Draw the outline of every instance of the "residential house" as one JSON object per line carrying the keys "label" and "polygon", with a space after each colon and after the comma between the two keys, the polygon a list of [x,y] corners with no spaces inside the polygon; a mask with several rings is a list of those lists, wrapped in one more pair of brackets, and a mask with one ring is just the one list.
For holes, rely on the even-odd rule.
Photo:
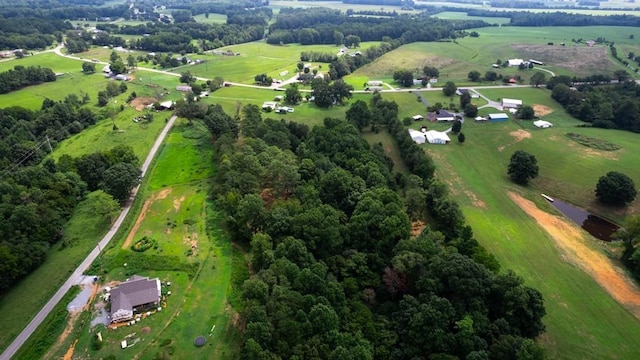
{"label": "residential house", "polygon": [[523,104],[522,100],[517,99],[503,98],[502,101],[502,107],[505,108],[513,108],[515,109],[519,107]]}
{"label": "residential house", "polygon": [[183,92],[192,92],[192,87],[188,85],[178,85],[177,87],[176,85],[176,90]]}
{"label": "residential house", "polygon": [[111,306],[110,317],[110,321],[114,323],[131,320],[136,312],[141,312],[153,307],[157,307],[161,298],[161,286],[159,278],[151,279],[145,277],[134,275],[129,279],[110,291],[110,300]]}
{"label": "residential house", "polygon": [[430,144],[438,144],[442,145],[447,144],[451,141],[446,132],[441,132],[433,130],[430,130],[425,132],[427,142]]}
{"label": "residential house", "polygon": [[452,122],[461,119],[461,116],[457,114],[446,111],[441,109],[434,112],[429,112],[427,115],[427,119],[432,122]]}

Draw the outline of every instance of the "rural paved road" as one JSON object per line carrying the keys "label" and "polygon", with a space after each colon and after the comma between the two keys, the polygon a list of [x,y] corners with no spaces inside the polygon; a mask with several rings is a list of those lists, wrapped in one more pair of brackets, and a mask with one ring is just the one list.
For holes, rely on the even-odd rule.
{"label": "rural paved road", "polygon": [[[73,285],[77,285],[85,270],[94,262],[101,252],[106,247],[120,227],[130,210],[131,206],[139,188],[139,184],[132,192],[130,200],[105,236],[100,240],[98,244],[84,260],[75,270],[58,290],[22,331],[5,350],[0,356],[0,360],[8,360],[13,356],[32,334]],[[156,140],[141,168],[141,178],[145,175],[152,161],[177,117],[174,115],[169,120]]]}

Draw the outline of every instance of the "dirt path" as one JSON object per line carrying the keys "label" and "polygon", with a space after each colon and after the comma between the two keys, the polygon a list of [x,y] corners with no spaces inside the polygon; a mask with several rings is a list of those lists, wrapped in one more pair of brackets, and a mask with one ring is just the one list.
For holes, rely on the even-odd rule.
{"label": "dirt path", "polygon": [[587,245],[585,234],[574,224],[558,216],[552,215],[541,210],[532,202],[513,192],[508,192],[509,196],[514,202],[537,222],[554,240],[561,250],[564,259],[578,266],[585,271],[604,289],[617,301],[640,319],[640,290],[634,282],[625,275],[624,271],[613,263],[608,257]]}
{"label": "dirt path", "polygon": [[166,198],[171,192],[171,188],[166,188],[158,193],[154,196],[151,196],[145,201],[137,219],[134,225],[128,235],[122,246],[122,249],[126,249],[130,247],[134,237],[138,230],[140,226],[145,217],[149,207],[155,200],[162,199]]}

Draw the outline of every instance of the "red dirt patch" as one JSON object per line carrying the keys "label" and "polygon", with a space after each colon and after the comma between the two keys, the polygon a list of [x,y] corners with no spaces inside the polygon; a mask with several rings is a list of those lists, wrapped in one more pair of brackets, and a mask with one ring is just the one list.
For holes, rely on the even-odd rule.
{"label": "red dirt patch", "polygon": [[141,331],[143,334],[147,334],[151,332],[151,328],[147,326],[145,328],[144,326],[141,330]]}
{"label": "red dirt patch", "polygon": [[140,111],[144,110],[147,105],[154,104],[158,100],[154,98],[137,97],[130,102],[130,105],[138,111]]}
{"label": "red dirt patch", "polygon": [[535,115],[539,117],[544,116],[545,116],[552,113],[553,111],[554,110],[544,105],[536,104],[535,103],[532,107],[534,110]]}
{"label": "red dirt patch", "polygon": [[149,197],[145,202],[135,223],[122,246],[122,249],[126,249],[130,247],[134,237],[138,230],[142,221],[143,221],[149,208],[153,201],[166,198],[170,194],[172,190],[171,188],[167,188],[157,193],[155,196]]}
{"label": "red dirt patch", "polygon": [[426,226],[426,225],[427,224],[422,221],[419,220],[412,222],[411,235],[411,237],[416,237],[420,235]]}
{"label": "red dirt patch", "polygon": [[508,192],[509,196],[517,205],[537,222],[552,238],[562,253],[563,259],[578,266],[586,272],[606,291],[618,302],[630,311],[635,317],[640,319],[640,290],[636,284],[624,274],[624,271],[614,264],[608,257],[589,246],[583,232],[575,225],[557,216],[542,211],[532,202],[513,192]]}

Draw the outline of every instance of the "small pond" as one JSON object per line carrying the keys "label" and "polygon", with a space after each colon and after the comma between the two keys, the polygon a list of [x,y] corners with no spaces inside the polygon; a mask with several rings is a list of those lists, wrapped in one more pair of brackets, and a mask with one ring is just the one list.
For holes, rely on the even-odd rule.
{"label": "small pond", "polygon": [[554,198],[554,201],[550,202],[553,206],[592,235],[597,238],[604,241],[612,241],[611,237],[615,231],[619,228],[619,226],[611,222],[596,215],[594,215],[580,208]]}

